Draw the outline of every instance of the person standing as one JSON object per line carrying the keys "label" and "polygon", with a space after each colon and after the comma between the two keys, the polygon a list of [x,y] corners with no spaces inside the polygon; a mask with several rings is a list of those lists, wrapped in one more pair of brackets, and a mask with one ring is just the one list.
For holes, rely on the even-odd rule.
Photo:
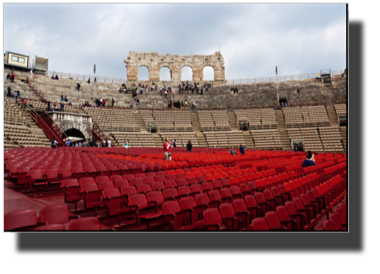
{"label": "person standing", "polygon": [[187,146],[186,145],[187,151],[187,152],[191,152],[192,150],[192,144],[190,140],[189,139]]}
{"label": "person standing", "polygon": [[173,145],[173,147],[176,147],[176,140],[174,140]]}
{"label": "person standing", "polygon": [[245,152],[244,147],[241,143],[239,149],[240,150],[240,154],[243,155],[244,155]]}
{"label": "person standing", "polygon": [[57,141],[53,139],[51,142],[51,148],[55,149],[58,143]]}
{"label": "person standing", "polygon": [[115,103],[113,96],[112,98],[112,102],[111,100],[112,104],[112,108],[114,105],[114,101]]}
{"label": "person standing", "polygon": [[166,161],[170,161],[171,159],[171,152],[172,142],[169,143],[168,139],[165,139],[165,141],[163,145],[164,149],[164,156]]}
{"label": "person standing", "polygon": [[127,140],[124,145],[127,150],[129,147],[129,140]]}
{"label": "person standing", "polygon": [[66,143],[67,147],[70,147],[71,146],[71,142],[70,139],[67,139]]}
{"label": "person standing", "polygon": [[109,148],[110,146],[111,148],[111,140],[109,138],[107,142]]}

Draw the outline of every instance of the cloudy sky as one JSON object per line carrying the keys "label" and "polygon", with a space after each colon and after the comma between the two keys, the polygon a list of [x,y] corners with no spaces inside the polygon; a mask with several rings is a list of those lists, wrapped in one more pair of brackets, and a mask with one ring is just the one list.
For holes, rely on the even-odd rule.
{"label": "cloudy sky", "polygon": [[[346,5],[340,4],[149,4],[4,4],[4,50],[25,54],[33,57],[37,55],[49,58],[49,70],[60,71],[68,73],[92,74],[94,64],[97,64],[97,75],[111,77],[126,78],[126,69],[123,61],[130,51],[153,52],[186,55],[199,54],[203,55],[215,53],[220,48],[225,61],[226,79],[249,79],[275,76],[274,67],[278,66],[280,76],[304,73],[315,73],[322,69],[343,70],[346,66]],[[142,67],[138,76],[142,79],[148,77],[147,72]],[[212,68],[205,72],[205,78],[209,79],[213,77]],[[163,69],[161,75],[163,79],[168,79],[168,72]],[[186,79],[192,76],[190,69],[182,75]]]}

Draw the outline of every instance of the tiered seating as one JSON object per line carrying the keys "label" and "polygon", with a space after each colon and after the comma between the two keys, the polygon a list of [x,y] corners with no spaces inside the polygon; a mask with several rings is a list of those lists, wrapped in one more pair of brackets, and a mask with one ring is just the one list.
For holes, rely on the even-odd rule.
{"label": "tiered seating", "polygon": [[229,121],[229,117],[226,110],[197,110],[200,126],[201,131],[226,130],[231,130],[231,127]]}
{"label": "tiered seating", "polygon": [[144,122],[146,128],[147,127],[150,125],[152,125],[153,128],[156,128],[155,120],[153,116],[153,111],[151,110],[139,110],[139,112]]}
{"label": "tiered seating", "polygon": [[14,141],[12,142],[7,141],[7,148],[12,148],[11,146],[15,147],[13,146],[15,145],[10,145],[14,142],[20,146],[25,147],[44,147],[43,143],[33,135],[31,133],[28,129],[27,127],[17,126],[8,125],[4,125],[4,136],[6,140],[9,140]]}
{"label": "tiered seating", "polygon": [[290,128],[307,127],[311,127],[330,126],[330,122],[327,114],[325,106],[303,106],[301,107],[287,107],[283,109],[285,120],[285,126]]}
{"label": "tiered seating", "polygon": [[[180,111],[172,110],[168,111],[167,110],[163,111],[153,111],[153,118],[155,119],[158,131],[193,131],[192,127],[190,113],[189,111]],[[144,113],[144,116],[148,119],[150,119],[149,114],[147,117]]]}
{"label": "tiered seating", "polygon": [[140,132],[136,133],[116,132],[111,132],[117,142],[118,142],[119,146],[123,146],[124,142],[128,141],[129,139],[129,146],[132,147],[138,147],[142,146],[145,147],[156,147],[156,145],[152,136],[150,133]]}
{"label": "tiered seating", "polygon": [[303,128],[299,129],[287,129],[289,137],[291,141],[302,141],[303,143],[304,150],[307,151],[323,152],[323,146],[317,130],[317,128]]}
{"label": "tiered seating", "polygon": [[127,109],[117,109],[99,108],[95,108],[87,107],[82,109],[89,115],[92,115],[93,121],[99,126],[101,130],[114,131],[132,131],[134,132],[139,131],[139,127],[135,119],[131,110]]}
{"label": "tiered seating", "polygon": [[219,148],[238,148],[241,143],[244,147],[245,146],[245,142],[243,133],[241,131],[231,132],[226,131],[228,132],[205,132],[206,141],[210,147],[214,147],[216,146]]}
{"label": "tiered seating", "polygon": [[[35,110],[43,111],[47,111],[47,105],[49,104],[39,101],[32,101],[28,102],[28,105],[32,106]],[[73,106],[68,105],[67,102],[64,102],[64,112],[77,113],[78,113],[78,109]],[[57,111],[60,111],[61,105],[60,106],[61,102],[59,101],[55,103],[56,108]],[[53,109],[53,105],[54,103],[51,103],[50,108]]]}
{"label": "tiered seating", "polygon": [[344,117],[346,117],[346,104],[335,104],[334,107],[339,118]]}
{"label": "tiered seating", "polygon": [[273,129],[275,130],[254,130],[250,131],[252,135],[254,140],[255,148],[262,149],[278,149],[282,150],[283,146],[281,139],[279,130],[277,129]]}
{"label": "tiered seating", "polygon": [[235,114],[237,119],[237,122],[245,122],[245,121],[249,123],[249,129],[255,130],[260,129],[273,129],[277,128],[277,122],[274,110],[273,108],[262,108],[260,109],[245,109],[235,110]]}
{"label": "tiered seating", "polygon": [[24,119],[20,110],[17,106],[11,103],[9,103],[6,99],[4,102],[4,123],[7,124],[21,125],[25,125],[25,119]]}
{"label": "tiered seating", "polygon": [[326,152],[344,152],[344,149],[342,143],[342,138],[339,127],[326,127],[322,128],[319,128],[319,131],[321,139],[323,144],[324,150]]}
{"label": "tiered seating", "polygon": [[193,147],[199,147],[198,139],[195,133],[160,133],[161,138],[164,140],[167,138],[167,139],[172,141],[176,140],[177,147],[186,147],[187,144],[190,139],[191,142]]}

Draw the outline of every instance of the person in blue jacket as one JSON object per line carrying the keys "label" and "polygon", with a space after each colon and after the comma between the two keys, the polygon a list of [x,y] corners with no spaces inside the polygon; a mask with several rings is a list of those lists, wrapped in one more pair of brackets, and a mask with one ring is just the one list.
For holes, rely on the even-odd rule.
{"label": "person in blue jacket", "polygon": [[240,148],[240,154],[243,155],[244,155],[245,151],[243,146],[241,143],[239,150]]}
{"label": "person in blue jacket", "polygon": [[311,152],[312,151],[307,151],[307,155],[305,160],[304,161],[302,165],[304,167],[314,166],[315,165],[315,161],[314,156]]}

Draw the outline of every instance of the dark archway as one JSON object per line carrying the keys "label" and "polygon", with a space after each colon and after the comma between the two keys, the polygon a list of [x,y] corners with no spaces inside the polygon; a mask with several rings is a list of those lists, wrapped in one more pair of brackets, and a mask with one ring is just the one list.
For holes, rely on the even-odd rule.
{"label": "dark archway", "polygon": [[76,129],[72,128],[68,130],[64,133],[69,137],[82,138],[84,140],[86,139],[82,132]]}

